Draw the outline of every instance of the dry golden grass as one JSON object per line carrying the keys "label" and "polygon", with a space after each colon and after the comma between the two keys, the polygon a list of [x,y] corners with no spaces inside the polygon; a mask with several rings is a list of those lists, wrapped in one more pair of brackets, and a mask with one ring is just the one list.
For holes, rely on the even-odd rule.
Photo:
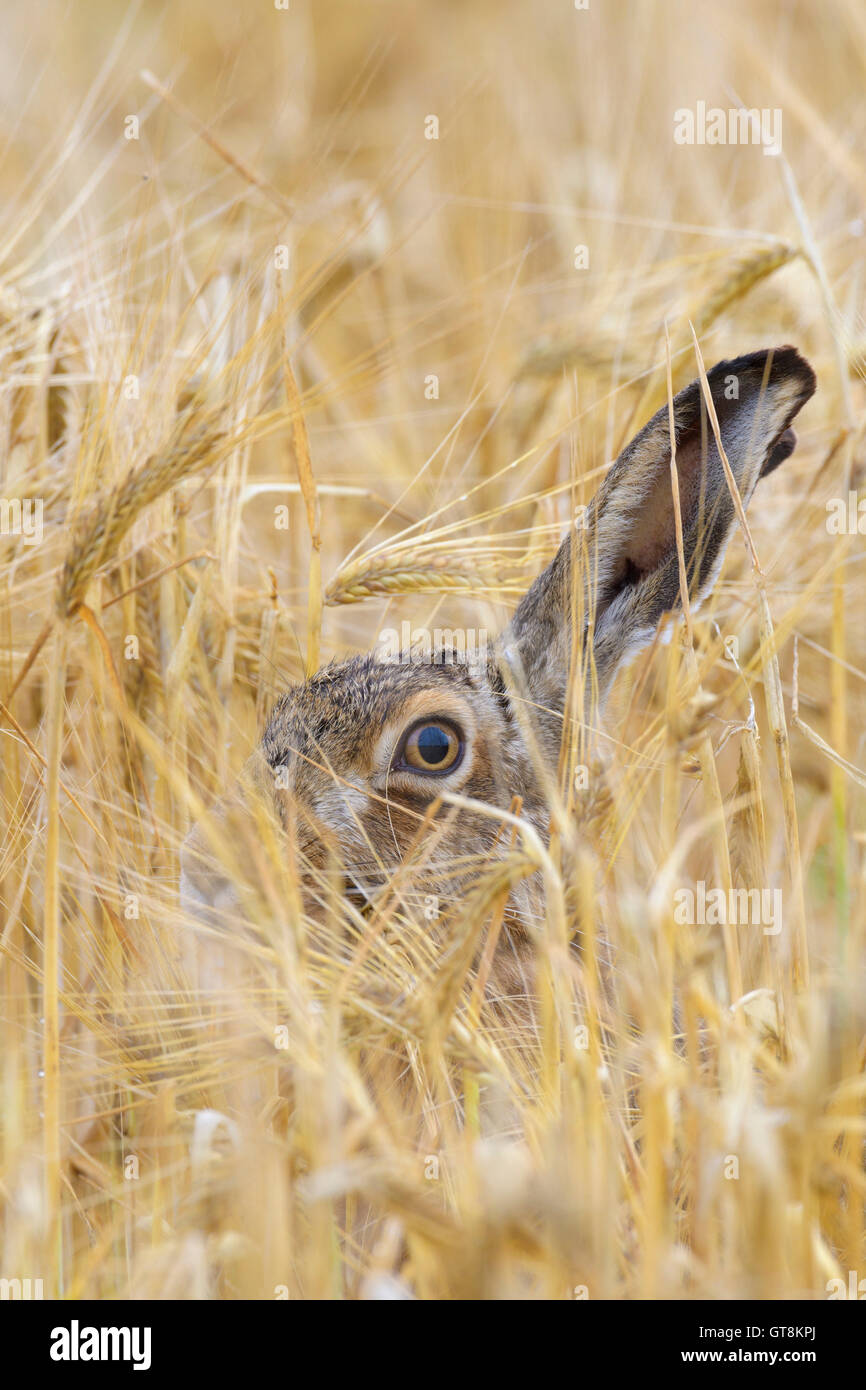
{"label": "dry golden grass", "polygon": [[[246,12],[222,0],[184,0],[175,7],[88,5],[74,19],[57,3],[4,13],[0,242],[0,497],[44,502],[44,538],[0,535],[0,1028],[0,1277],[44,1279],[46,1293],[80,1297],[742,1298],[826,1294],[828,1279],[865,1273],[866,640],[863,537],[830,535],[825,503],[862,485],[864,406],[864,13],[855,0],[796,10],[765,3],[633,4],[303,4]],[[576,740],[561,766],[592,760],[588,790],[568,791],[549,848],[501,816],[505,858],[478,866],[477,887],[425,935],[399,914],[396,884],[366,919],[337,894],[338,864],[321,876],[318,920],[305,918],[294,864],[275,855],[271,828],[253,815],[218,847],[249,895],[250,928],[221,934],[183,917],[177,899],[178,847],[192,820],[234,780],[282,686],[330,657],[369,647],[389,625],[497,628],[623,443],[667,397],[667,341],[674,390],[698,373],[691,324],[705,362],[790,340],[816,365],[820,389],[798,423],[798,453],[758,490],[748,519],[759,569],[738,535],[711,603],[690,619],[691,644],[658,642],[621,675],[592,749]],[[492,1013],[483,988],[511,887],[541,868],[548,888],[538,1020]],[[676,925],[672,891],[696,881],[782,888],[785,930]],[[782,108],[785,154],[673,143],[677,106]],[[578,928],[584,945],[578,981],[560,966]],[[607,952],[617,961],[612,996],[602,986]]]}

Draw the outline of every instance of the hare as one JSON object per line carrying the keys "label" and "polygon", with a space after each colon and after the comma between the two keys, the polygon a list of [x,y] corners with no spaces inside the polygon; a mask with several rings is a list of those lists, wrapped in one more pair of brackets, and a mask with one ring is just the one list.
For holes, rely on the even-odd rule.
{"label": "hare", "polygon": [[[464,893],[501,835],[502,820],[484,809],[506,812],[519,796],[521,817],[545,837],[565,720],[584,708],[602,708],[617,669],[651,640],[662,617],[680,606],[681,587],[671,480],[669,411],[666,404],[631,441],[610,469],[577,528],[571,527],[552,562],[523,596],[509,624],[482,662],[466,663],[444,649],[422,664],[387,661],[373,652],[330,665],[279,698],[246,776],[247,795],[256,789],[284,825],[291,824],[297,848],[314,864],[332,846],[343,864],[347,892],[358,901],[370,900],[401,864],[423,828],[424,882],[447,901]],[[744,506],[758,483],[790,456],[796,441],[790,424],[815,389],[815,372],[793,347],[787,346],[720,362],[707,374],[722,444]],[[691,603],[697,604],[715,584],[737,516],[699,380],[679,392],[673,403],[684,557]],[[232,883],[215,864],[208,835],[196,826],[183,846],[181,899],[198,911],[233,907]],[[459,798],[429,818],[424,813],[443,794]],[[517,948],[506,930],[499,949]]]}

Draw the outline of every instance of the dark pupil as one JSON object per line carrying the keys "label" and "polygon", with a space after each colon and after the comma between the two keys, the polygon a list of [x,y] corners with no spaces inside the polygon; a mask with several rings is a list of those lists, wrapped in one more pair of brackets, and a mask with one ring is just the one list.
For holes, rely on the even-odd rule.
{"label": "dark pupil", "polygon": [[430,765],[440,764],[447,756],[450,748],[450,743],[447,733],[439,726],[430,726],[421,730],[417,738],[417,748],[423,760]]}

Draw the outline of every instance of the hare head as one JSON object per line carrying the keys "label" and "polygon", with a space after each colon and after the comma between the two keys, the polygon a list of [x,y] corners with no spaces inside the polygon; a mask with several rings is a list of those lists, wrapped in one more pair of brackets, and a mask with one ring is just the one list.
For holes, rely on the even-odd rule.
{"label": "hare head", "polygon": [[[613,465],[578,526],[571,528],[554,559],[520,601],[509,625],[482,661],[467,663],[445,648],[425,661],[390,662],[373,653],[328,666],[282,696],[274,709],[250,772],[310,863],[321,862],[330,847],[338,854],[349,893],[370,898],[408,854],[420,850],[425,878],[438,893],[459,892],[502,828],[483,807],[507,810],[519,796],[522,814],[544,834],[565,720],[601,706],[619,665],[651,640],[661,618],[680,604],[681,584],[672,484],[669,410],[665,405],[633,439]],[[708,375],[721,444],[744,506],[758,482],[791,454],[796,440],[789,425],[816,388],[813,370],[791,346],[719,362]],[[698,603],[714,583],[736,523],[735,507],[700,381],[695,381],[674,398],[675,453],[685,566],[691,603]],[[201,832],[195,829],[185,845],[182,890],[189,902],[213,904],[228,885],[209,865]]]}

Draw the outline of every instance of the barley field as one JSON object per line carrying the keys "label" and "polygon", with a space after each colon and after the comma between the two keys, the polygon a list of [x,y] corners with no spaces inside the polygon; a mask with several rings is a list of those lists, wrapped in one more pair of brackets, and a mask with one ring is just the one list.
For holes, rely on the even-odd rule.
{"label": "barley field", "polygon": [[[38,0],[0,16],[0,1277],[43,1280],[46,1297],[105,1299],[824,1299],[866,1276],[866,793],[866,500],[863,509],[866,340],[866,13],[856,0],[805,3],[518,0],[207,2],[69,5]],[[502,820],[502,855],[477,864],[477,886],[425,926],[392,891],[363,908],[344,895],[338,854],[319,873],[312,907],[298,865],[254,806],[217,847],[246,911],[204,921],[179,904],[179,849],[192,824],[233,785],[281,691],[331,659],[372,648],[387,630],[497,632],[626,441],[677,390],[698,375],[695,339],[705,365],[762,347],[793,343],[814,366],[819,387],[797,422],[797,452],[756,491],[748,516],[758,567],[738,532],[712,594],[685,629],[671,620],[617,678],[608,706],[573,737],[549,845]],[[512,888],[543,870],[536,1007],[491,1008],[484,985]],[[679,139],[676,113],[746,107],[776,121],[782,146]],[[781,909],[769,923],[713,921],[700,888],[763,889]],[[695,921],[677,911],[694,891]]]}

